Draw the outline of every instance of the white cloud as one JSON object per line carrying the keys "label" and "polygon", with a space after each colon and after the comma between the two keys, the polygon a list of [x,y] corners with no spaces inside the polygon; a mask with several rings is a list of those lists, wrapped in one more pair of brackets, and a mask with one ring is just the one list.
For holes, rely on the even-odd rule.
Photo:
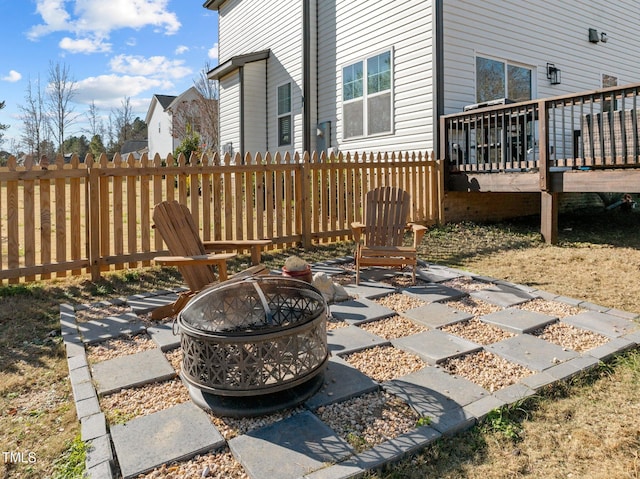
{"label": "white cloud", "polygon": [[88,104],[94,101],[99,108],[118,108],[123,98],[128,97],[132,98],[146,91],[151,90],[165,91],[173,89],[173,83],[167,80],[160,78],[150,78],[139,75],[120,75],[112,74],[91,77],[78,81],[76,85],[77,89],[74,101],[81,103]]}
{"label": "white cloud", "polygon": [[176,48],[175,53],[176,55],[180,55],[189,51],[189,47],[188,47],[184,45],[181,45]]}
{"label": "white cloud", "polygon": [[97,38],[91,38],[73,39],[65,36],[59,43],[61,49],[74,53],[88,53],[107,52],[111,50],[111,43],[106,43],[103,39]]}
{"label": "white cloud", "polygon": [[218,43],[215,43],[208,51],[208,58],[212,60],[218,60]]}
{"label": "white cloud", "polygon": [[159,56],[145,57],[137,55],[126,55],[122,54],[116,56],[111,59],[110,64],[111,69],[116,73],[140,75],[157,76],[176,79],[182,78],[192,73],[191,69],[184,66],[184,60],[171,60],[163,56]]}
{"label": "white cloud", "polygon": [[14,70],[10,70],[9,74],[7,76],[1,77],[2,81],[11,82],[11,83],[19,81],[22,77],[22,75],[18,72]]}
{"label": "white cloud", "polygon": [[[112,31],[126,28],[139,29],[149,26],[154,27],[167,35],[173,35],[180,29],[181,25],[175,13],[168,11],[168,0],[38,0],[36,9],[42,18],[43,23],[32,27],[28,33],[28,37],[34,40],[53,32],[65,31],[75,35],[75,39],[68,38],[66,42],[61,43],[61,48],[69,47],[69,52],[90,52],[90,49],[78,47],[84,42],[91,44],[104,46],[94,51],[104,51],[105,42]],[[72,13],[66,9],[66,4],[72,4]]]}

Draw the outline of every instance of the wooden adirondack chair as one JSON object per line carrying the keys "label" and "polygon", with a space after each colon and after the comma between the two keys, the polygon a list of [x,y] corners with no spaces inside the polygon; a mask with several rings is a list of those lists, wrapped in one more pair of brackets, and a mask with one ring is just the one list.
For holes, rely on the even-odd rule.
{"label": "wooden adirondack chair", "polygon": [[[360,271],[362,267],[371,266],[385,266],[402,267],[406,265],[413,265],[412,278],[415,285],[417,258],[416,249],[427,229],[424,225],[407,224],[411,205],[410,195],[401,189],[394,187],[380,187],[367,192],[365,202],[365,216],[364,223],[355,222],[351,224],[352,234],[356,244],[356,284],[360,283]],[[403,246],[403,235],[409,228],[413,233],[413,246]]]}
{"label": "wooden adirondack chair", "polygon": [[[180,272],[188,287],[189,291],[180,294],[178,298],[173,304],[160,307],[152,312],[152,319],[159,319],[176,314],[184,307],[192,296],[203,288],[216,282],[227,280],[227,261],[237,255],[233,253],[208,253],[201,239],[193,218],[188,208],[175,201],[164,201],[155,206],[153,214],[154,226],[160,234],[167,246],[171,256],[160,256],[153,259],[156,263],[167,266],[176,266]],[[266,268],[262,265],[256,265],[235,276],[242,277],[266,272]],[[215,274],[215,267],[218,271],[218,275]]]}

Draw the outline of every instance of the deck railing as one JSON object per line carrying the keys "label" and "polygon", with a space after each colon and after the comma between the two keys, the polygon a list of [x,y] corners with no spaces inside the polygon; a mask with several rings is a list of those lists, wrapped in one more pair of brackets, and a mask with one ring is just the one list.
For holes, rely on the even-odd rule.
{"label": "deck railing", "polygon": [[411,221],[427,223],[438,222],[442,217],[443,179],[441,163],[434,160],[432,154],[414,153],[316,156],[318,155],[250,155],[209,159],[205,157],[186,161],[185,156],[135,160],[131,155],[125,160],[118,154],[110,161],[104,154],[96,161],[89,155],[83,163],[75,155],[69,164],[60,156],[51,165],[33,164],[17,165],[16,158],[10,158],[8,166],[0,169],[0,283],[7,280],[11,283],[90,272],[95,280],[104,271],[151,264],[152,257],[167,253],[163,241],[152,227],[152,206],[165,199],[176,199],[190,208],[205,240],[225,239],[229,240],[271,238],[275,249],[298,243],[308,246],[313,243],[349,239],[351,222],[361,220],[365,193],[378,186],[393,185],[407,190],[412,198]]}
{"label": "deck railing", "polygon": [[640,83],[519,103],[503,102],[497,105],[471,109],[461,113],[446,115],[441,118],[441,149],[452,171],[489,172],[563,168],[605,168],[638,167],[640,163],[640,120],[638,112],[640,105]]}

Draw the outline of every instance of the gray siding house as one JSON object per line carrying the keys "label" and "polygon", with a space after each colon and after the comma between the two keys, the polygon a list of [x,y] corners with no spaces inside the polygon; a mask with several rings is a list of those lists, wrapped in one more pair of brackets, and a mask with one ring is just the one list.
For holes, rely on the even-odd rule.
{"label": "gray siding house", "polygon": [[519,101],[549,97],[640,81],[640,9],[634,0],[566,0],[559,2],[548,0],[380,0],[208,0],[203,7],[219,12],[219,65],[208,74],[220,84],[220,143],[222,152],[242,153],[326,150],[381,152],[437,149],[439,115],[461,112],[465,106],[496,101]]}

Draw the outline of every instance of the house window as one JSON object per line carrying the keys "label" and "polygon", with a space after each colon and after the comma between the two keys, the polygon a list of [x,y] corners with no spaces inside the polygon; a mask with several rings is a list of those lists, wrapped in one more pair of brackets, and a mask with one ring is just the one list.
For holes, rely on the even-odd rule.
{"label": "house window", "polygon": [[278,128],[278,145],[281,146],[292,145],[292,126],[291,103],[291,83],[287,83],[277,88],[277,96]]}
{"label": "house window", "polygon": [[532,99],[532,69],[528,67],[517,65],[504,61],[480,57],[476,57],[476,102],[484,102],[504,98],[508,98],[514,101],[524,101]]}
{"label": "house window", "polygon": [[392,132],[392,114],[391,91],[392,76],[391,65],[391,50],[355,63],[343,68],[343,138],[346,139]]}

